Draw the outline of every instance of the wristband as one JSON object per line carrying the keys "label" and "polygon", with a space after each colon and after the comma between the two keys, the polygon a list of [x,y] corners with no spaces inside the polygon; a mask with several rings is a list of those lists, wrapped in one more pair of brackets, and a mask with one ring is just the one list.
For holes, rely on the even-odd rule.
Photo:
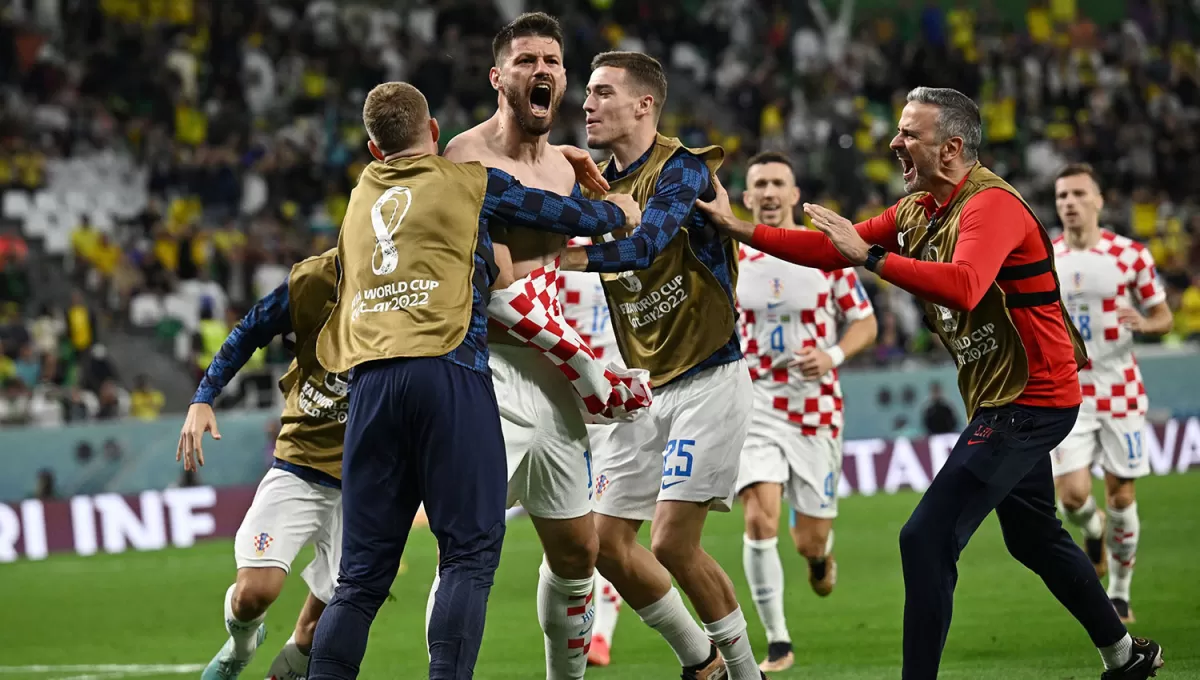
{"label": "wristband", "polygon": [[845,354],[841,347],[836,345],[826,350],[827,355],[831,358],[833,368],[839,367],[845,360]]}

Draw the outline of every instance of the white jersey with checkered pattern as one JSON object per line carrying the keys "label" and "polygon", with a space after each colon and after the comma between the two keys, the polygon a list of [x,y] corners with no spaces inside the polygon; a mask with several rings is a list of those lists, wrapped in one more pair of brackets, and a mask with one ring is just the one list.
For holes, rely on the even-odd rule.
{"label": "white jersey with checkered pattern", "polygon": [[[609,309],[599,273],[591,272],[559,271],[560,301],[564,317],[592,350],[596,357],[623,366],[623,360],[616,343],[616,338],[610,322]],[[590,239],[577,239],[570,240],[570,245],[590,245]]]}
{"label": "white jersey with checkered pattern", "polygon": [[769,404],[771,414],[795,424],[806,437],[823,433],[837,437],[843,425],[843,399],[836,367],[816,381],[805,380],[798,367],[789,367],[797,352],[806,346],[826,350],[837,345],[839,324],[863,319],[873,314],[873,308],[853,268],[847,268],[829,273],[784,262],[744,245],[741,250],[737,290],[743,348],[754,384],[758,407]]}
{"label": "white jersey with checkered pattern", "polygon": [[1132,239],[1103,230],[1099,241],[1092,248],[1084,250],[1071,249],[1062,235],[1054,241],[1055,257],[1064,302],[1087,347],[1090,362],[1079,372],[1084,408],[1104,417],[1144,416],[1149,407],[1141,374],[1133,353],[1133,333],[1118,322],[1118,309],[1127,308],[1146,310],[1164,301],[1165,292],[1157,277],[1155,264],[1148,248]]}

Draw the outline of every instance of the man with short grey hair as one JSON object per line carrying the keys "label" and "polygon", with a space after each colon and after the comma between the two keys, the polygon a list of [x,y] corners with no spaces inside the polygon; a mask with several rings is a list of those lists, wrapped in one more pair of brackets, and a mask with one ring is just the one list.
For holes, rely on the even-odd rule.
{"label": "man with short grey hair", "polygon": [[1050,238],[1017,190],[976,161],[981,127],[978,107],[963,94],[949,89],[917,88],[910,92],[890,146],[899,158],[908,195],[879,216],[857,225],[818,205],[803,205],[818,231],[774,229],[737,220],[729,209],[727,195],[717,184],[717,197],[711,203],[697,202],[717,227],[763,252],[802,265],[829,270],[861,265],[921,299],[925,320],[957,362],[959,386],[971,421],[899,535],[905,587],[903,680],[935,679],[950,625],[958,557],[986,516],[995,510],[1010,554],[1040,576],[1054,595],[1086,629],[1106,667],[1101,680],[1145,680],[1162,666],[1162,649],[1156,642],[1128,635],[1087,558],[1057,520],[1050,453],[1074,427],[1082,399],[1078,371],[1088,360],[1085,346],[1062,304]]}

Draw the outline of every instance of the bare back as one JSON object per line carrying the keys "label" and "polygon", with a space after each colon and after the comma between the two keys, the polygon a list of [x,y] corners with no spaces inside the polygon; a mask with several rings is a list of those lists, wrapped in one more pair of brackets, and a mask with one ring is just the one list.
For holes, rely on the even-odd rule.
{"label": "bare back", "polygon": [[[565,196],[570,195],[576,183],[574,169],[560,151],[548,144],[543,144],[538,158],[534,160],[517,160],[508,155],[496,142],[496,119],[492,118],[457,136],[447,145],[443,154],[447,159],[458,162],[476,161],[487,167],[493,167],[511,174],[525,186],[554,192]],[[496,263],[500,271],[493,289],[504,288],[538,268],[552,262],[566,246],[567,238],[554,234],[505,225],[504,229],[496,229],[492,233]]]}

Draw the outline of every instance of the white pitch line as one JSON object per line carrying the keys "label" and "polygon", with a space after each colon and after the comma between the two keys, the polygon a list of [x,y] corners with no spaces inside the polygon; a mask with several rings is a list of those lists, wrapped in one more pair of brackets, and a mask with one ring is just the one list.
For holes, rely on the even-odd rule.
{"label": "white pitch line", "polygon": [[67,678],[63,680],[89,680],[95,677],[110,677],[124,675],[169,674],[184,674],[203,670],[206,666],[202,664],[95,664],[91,665],[46,665],[0,666],[0,674],[35,673],[41,674],[58,673],[81,673],[86,675]]}

